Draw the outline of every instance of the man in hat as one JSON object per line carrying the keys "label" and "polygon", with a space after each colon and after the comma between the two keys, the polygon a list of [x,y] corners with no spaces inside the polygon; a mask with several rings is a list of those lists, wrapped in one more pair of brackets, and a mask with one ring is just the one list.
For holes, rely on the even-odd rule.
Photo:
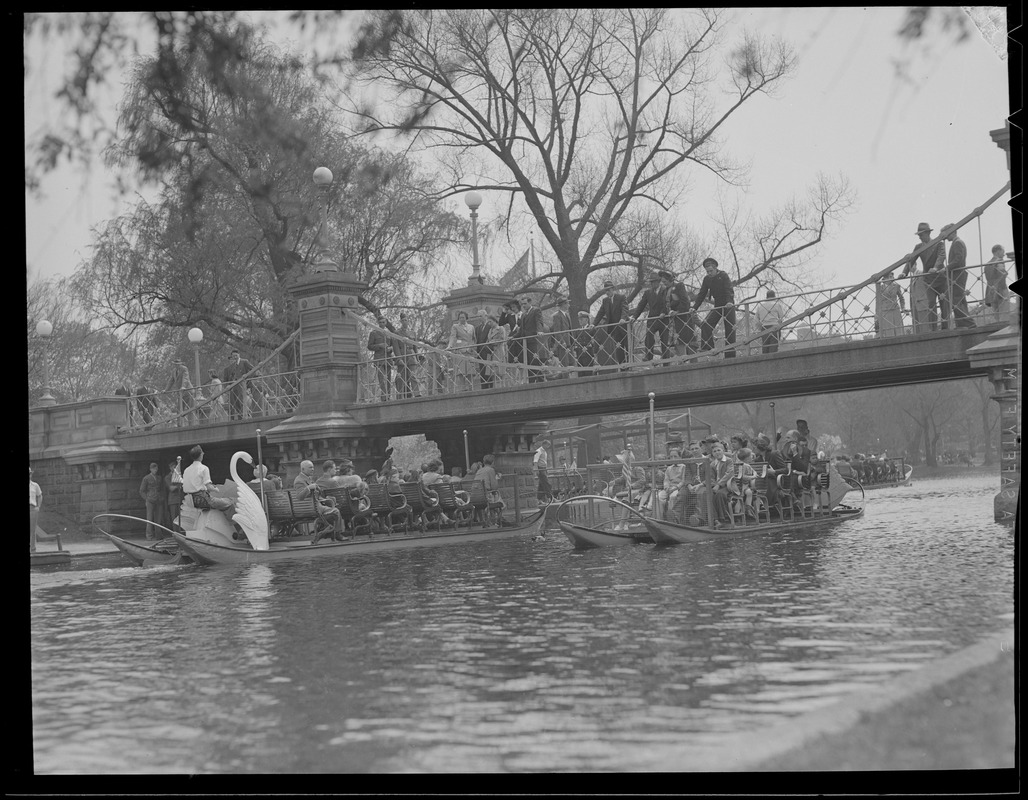
{"label": "man in hat", "polygon": [[544,379],[539,370],[532,367],[542,365],[544,360],[541,354],[542,344],[540,340],[540,334],[544,332],[544,323],[540,309],[534,305],[531,295],[525,294],[521,298],[522,313],[519,322],[520,334],[523,338],[526,360],[529,367],[529,383],[540,382]]}
{"label": "man in hat", "polygon": [[[949,251],[946,260],[946,271],[948,275],[948,294],[946,298],[940,298],[940,304],[947,302],[949,307],[945,311],[951,311],[955,327],[977,327],[968,312],[966,289],[967,274],[966,267],[967,248],[965,243],[959,238],[956,224],[950,223],[942,227],[940,232],[950,242]],[[947,313],[943,311],[944,326]]]}
{"label": "man in hat", "polygon": [[658,273],[661,280],[661,285],[671,322],[669,329],[669,339],[674,348],[676,355],[681,356],[694,352],[693,341],[694,337],[693,324],[693,315],[691,299],[684,283],[675,280],[675,276],[670,272],[665,270]]}
{"label": "man in hat", "polygon": [[557,300],[557,308],[553,313],[549,324],[550,332],[549,340],[551,353],[561,365],[567,367],[572,365],[572,345],[570,332],[573,327],[569,310],[569,303],[567,297],[559,296]]}
{"label": "man in hat", "polygon": [[[627,300],[623,294],[615,292],[614,283],[608,279],[604,284],[605,295],[593,323],[595,327],[602,327],[597,339],[599,354],[598,363],[603,365],[612,364],[625,364],[627,360],[627,349],[628,331],[626,322],[627,316]],[[604,345],[609,343],[609,347]]]}
{"label": "man in hat", "polygon": [[247,360],[242,358],[238,349],[233,349],[230,355],[230,363],[224,370],[222,378],[223,382],[229,386],[229,406],[231,419],[237,420],[242,418],[245,402],[246,380],[238,380],[253,370],[253,365]]}
{"label": "man in hat", "polygon": [[667,300],[666,293],[660,289],[661,277],[656,273],[650,277],[650,287],[644,293],[633,314],[633,321],[639,319],[643,312],[647,312],[644,360],[651,361],[657,358],[656,352],[658,342],[660,347],[660,359],[670,358],[669,335],[667,313]]}
{"label": "man in hat", "polygon": [[916,262],[921,259],[924,278],[913,278],[911,285],[911,304],[914,332],[918,333],[937,329],[939,298],[945,295],[945,280],[939,277],[945,258],[945,248],[942,240],[930,246],[926,246],[931,239],[932,229],[927,222],[920,222],[915,233],[922,244],[913,251],[903,272],[904,276],[918,274]]}
{"label": "man in hat", "polygon": [[[701,329],[701,350],[706,351],[712,350],[714,336],[718,323],[723,320],[724,328],[724,337],[726,345],[735,344],[735,333],[736,317],[734,301],[734,292],[730,277],[718,268],[718,262],[713,258],[708,257],[702,262],[706,273],[696,299],[695,305],[697,310],[708,296],[713,303],[713,307],[702,324]],[[726,358],[735,357],[735,349],[727,349],[724,354]]]}
{"label": "man in hat", "polygon": [[503,305],[502,310],[498,318],[498,326],[507,326],[507,361],[512,364],[520,363],[523,351],[521,339],[516,338],[519,334],[519,325],[521,310],[520,301],[513,299]]}

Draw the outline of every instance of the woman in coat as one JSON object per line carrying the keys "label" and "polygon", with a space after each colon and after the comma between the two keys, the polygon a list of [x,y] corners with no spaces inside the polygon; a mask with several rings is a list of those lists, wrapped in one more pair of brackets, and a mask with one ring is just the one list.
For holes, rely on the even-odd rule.
{"label": "woman in coat", "polygon": [[458,313],[457,322],[452,326],[447,348],[452,354],[456,391],[469,391],[473,388],[472,383],[472,377],[475,365],[470,358],[477,355],[475,334],[474,327],[469,323],[467,313],[462,311]]}

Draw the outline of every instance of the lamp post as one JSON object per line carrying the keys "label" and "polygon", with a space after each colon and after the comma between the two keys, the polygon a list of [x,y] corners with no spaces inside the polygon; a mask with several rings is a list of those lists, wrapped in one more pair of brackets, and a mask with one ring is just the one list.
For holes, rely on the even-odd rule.
{"label": "lamp post", "polygon": [[198,388],[202,383],[200,368],[200,355],[199,357],[200,346],[204,338],[202,330],[197,327],[193,327],[188,331],[187,336],[194,349],[194,358],[195,380],[194,385]]}
{"label": "lamp post", "polygon": [[466,465],[465,470],[465,476],[470,470],[470,463],[468,441],[468,431],[465,429],[463,433],[465,456],[465,461]]}
{"label": "lamp post", "polygon": [[777,431],[775,413],[775,404],[772,400],[769,404],[771,412],[772,420],[771,446],[773,450],[777,445]]}
{"label": "lamp post", "polygon": [[43,370],[43,384],[41,388],[43,393],[39,401],[39,406],[51,406],[56,404],[56,400],[52,394],[49,378],[49,342],[53,329],[53,325],[47,320],[42,320],[36,324],[36,332],[44,341],[42,364]]}
{"label": "lamp post", "polygon": [[482,198],[478,192],[472,191],[466,194],[464,198],[466,204],[470,210],[472,232],[473,270],[472,275],[469,279],[469,285],[483,284],[485,280],[481,277],[479,260],[477,234],[477,209],[481,206]]}
{"label": "lamp post", "polygon": [[320,203],[320,221],[316,244],[318,251],[318,259],[312,266],[314,272],[334,272],[339,271],[338,265],[332,260],[330,250],[328,246],[327,221],[328,193],[334,177],[332,171],[325,167],[318,167],[313,174],[313,181],[318,188],[321,196]]}

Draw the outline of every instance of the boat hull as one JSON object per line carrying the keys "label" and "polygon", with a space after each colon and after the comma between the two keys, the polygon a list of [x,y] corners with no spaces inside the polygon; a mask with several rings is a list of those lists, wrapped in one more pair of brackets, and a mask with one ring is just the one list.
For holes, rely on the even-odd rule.
{"label": "boat hull", "polygon": [[[157,523],[129,515],[108,513],[95,515],[92,521],[93,528],[113,543],[118,550],[137,566],[148,564],[167,564],[188,563],[190,558],[181,552],[173,538],[175,531]],[[130,523],[144,530],[148,525],[163,532],[166,537],[157,545],[151,544],[143,545],[110,533],[104,526],[109,526],[116,520]]]}
{"label": "boat hull", "polygon": [[102,532],[118,549],[122,553],[137,566],[141,566],[145,564],[172,564],[183,563],[186,559],[181,552],[175,551],[171,552],[151,546],[146,546],[127,540],[106,532]]}
{"label": "boat hull", "polygon": [[831,525],[847,520],[858,518],[863,515],[863,508],[840,507],[829,514],[808,518],[801,518],[768,524],[744,525],[716,529],[685,525],[668,521],[646,518],[644,523],[654,541],[659,544],[676,544],[738,538],[765,534],[777,531]]}
{"label": "boat hull", "polygon": [[559,526],[564,534],[577,549],[587,549],[636,543],[640,542],[653,543],[650,533],[645,529],[625,531],[603,530],[562,521],[558,521]]}
{"label": "boat hull", "polygon": [[248,547],[228,546],[191,538],[176,532],[174,536],[180,547],[197,563],[207,565],[263,563],[271,561],[351,555],[414,548],[483,541],[491,541],[518,536],[538,534],[543,529],[544,515],[542,510],[518,526],[449,530],[434,532],[402,534],[377,534],[371,537],[360,536],[340,542],[335,541],[313,544],[306,542],[289,543],[273,542],[268,550],[254,550]]}

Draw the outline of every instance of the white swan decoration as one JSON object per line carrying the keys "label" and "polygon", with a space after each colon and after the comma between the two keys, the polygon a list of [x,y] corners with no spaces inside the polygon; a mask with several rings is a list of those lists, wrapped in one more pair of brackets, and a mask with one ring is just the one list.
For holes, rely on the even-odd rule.
{"label": "white swan decoration", "polygon": [[252,465],[254,460],[247,452],[238,451],[233,454],[230,464],[230,474],[237,487],[236,511],[232,518],[242,529],[255,550],[270,550],[268,523],[261,501],[253,490],[239,477],[236,467],[237,461],[241,459]]}

